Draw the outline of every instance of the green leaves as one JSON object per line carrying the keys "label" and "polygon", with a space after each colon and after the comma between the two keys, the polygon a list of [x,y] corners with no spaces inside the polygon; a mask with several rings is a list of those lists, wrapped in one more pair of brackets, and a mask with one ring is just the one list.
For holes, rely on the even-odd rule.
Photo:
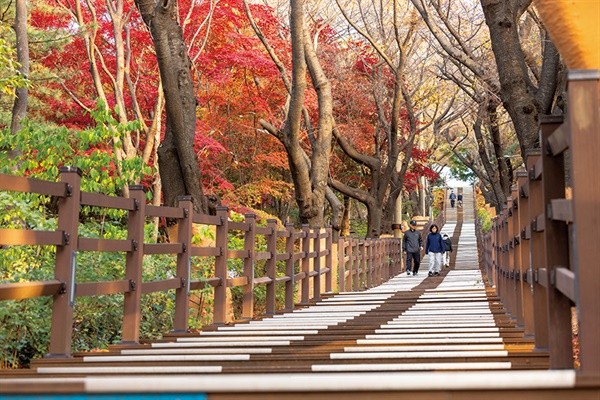
{"label": "green leaves", "polygon": [[16,89],[20,87],[30,87],[31,82],[17,70],[22,66],[15,60],[16,56],[16,51],[4,38],[13,33],[11,27],[0,21],[0,93],[8,95],[12,97],[16,96]]}

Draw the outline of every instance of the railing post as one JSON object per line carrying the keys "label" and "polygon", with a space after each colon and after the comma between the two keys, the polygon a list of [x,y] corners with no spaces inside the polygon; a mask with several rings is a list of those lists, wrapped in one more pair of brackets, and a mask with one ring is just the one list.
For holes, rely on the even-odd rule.
{"label": "railing post", "polygon": [[247,256],[244,260],[243,274],[247,279],[247,283],[243,288],[242,319],[252,319],[254,315],[254,289],[255,267],[255,253],[256,221],[256,216],[253,214],[245,214],[245,222],[249,225],[249,229],[245,232],[244,239],[244,248],[247,252]]}
{"label": "railing post", "polygon": [[396,274],[399,274],[403,272],[403,265],[404,259],[402,249],[402,239],[398,240],[397,240],[396,244],[397,264]]}
{"label": "railing post", "polygon": [[347,263],[347,267],[348,275],[345,279],[345,291],[353,291],[353,282],[352,284],[354,269],[354,256],[355,258],[354,251],[355,253],[354,244],[354,240],[351,236],[348,239],[348,248],[346,253]]}
{"label": "railing post", "polygon": [[375,286],[376,279],[373,260],[374,260],[374,247],[375,243],[372,239],[368,239],[368,244],[365,249],[366,267],[365,285],[367,289]]}
{"label": "railing post", "polygon": [[367,287],[368,283],[373,279],[373,274],[374,270],[373,261],[369,255],[369,248],[371,244],[371,239],[362,239],[362,246],[359,239],[359,245],[358,270],[358,290]]}
{"label": "railing post", "polygon": [[267,219],[267,228],[271,230],[271,233],[266,237],[267,245],[267,252],[269,252],[271,256],[266,263],[266,272],[268,277],[271,278],[271,282],[267,283],[266,288],[266,314],[274,314],[276,310],[276,280],[277,276],[276,269],[276,255],[277,251],[276,247],[277,243],[277,223],[275,219]]}
{"label": "railing post", "polygon": [[191,251],[193,231],[193,219],[194,209],[192,196],[178,196],[178,205],[183,213],[183,217],[178,222],[178,241],[182,244],[183,252],[177,255],[176,274],[181,282],[181,286],[175,290],[175,315],[173,325],[173,332],[186,332],[188,328],[189,314],[190,305],[188,300],[190,295],[189,290],[191,278]]}
{"label": "railing post", "polygon": [[510,319],[516,321],[517,317],[517,304],[516,290],[515,267],[515,250],[514,241],[515,221],[516,217],[513,208],[513,197],[508,197],[507,202],[507,255],[506,273],[507,277],[507,288],[509,297],[509,301],[507,305],[510,311]]}
{"label": "railing post", "polygon": [[345,245],[346,241],[345,237],[340,237],[338,240],[338,292],[342,292],[346,291],[345,276],[346,267],[345,256],[346,252],[345,249]]}
{"label": "railing post", "polygon": [[326,244],[327,254],[325,259],[326,267],[330,270],[326,273],[325,284],[325,289],[327,293],[331,293],[333,289],[332,287],[333,285],[333,256],[332,258],[333,250],[333,242],[332,237],[333,233],[331,227],[327,227],[326,232],[327,234],[325,244]]}
{"label": "railing post", "polygon": [[599,96],[600,70],[573,70],[568,72],[568,102],[569,106],[568,117],[571,130],[571,177],[573,184],[573,210],[574,216],[573,233],[574,239],[573,248],[576,255],[574,259],[574,269],[576,276],[576,299],[579,325],[580,367],[581,372],[600,373],[600,299],[600,283],[598,265],[600,257],[597,234],[600,223],[600,176],[598,172],[598,156],[600,152],[600,116],[598,112],[600,105]]}
{"label": "railing post", "polygon": [[313,277],[313,300],[321,300],[321,259],[320,255],[321,243],[320,233],[321,229],[318,225],[312,228],[315,236],[313,247],[316,256],[313,263],[313,270],[318,273]]}
{"label": "railing post", "polygon": [[352,290],[356,292],[360,290],[360,272],[361,274],[360,264],[363,254],[361,250],[360,239],[354,239],[353,242],[355,244],[356,248],[353,254],[354,258],[353,263],[353,272],[354,270],[353,279],[354,277]]}
{"label": "railing post", "polygon": [[371,239],[371,246],[369,247],[374,247],[374,249],[371,249],[372,253],[374,252],[376,259],[376,263],[378,267],[378,272],[377,272],[375,284],[378,285],[382,283],[384,278],[385,258],[385,248],[381,239]]}
{"label": "railing post", "polygon": [[228,267],[227,269],[228,251],[228,207],[222,206],[216,206],[216,215],[220,217],[221,223],[216,228],[216,236],[215,241],[216,247],[220,249],[220,255],[215,257],[215,277],[220,278],[220,283],[214,289],[214,310],[213,325],[223,325],[226,321]]}
{"label": "railing post", "polygon": [[141,313],[141,305],[142,279],[144,247],[144,231],[146,198],[145,193],[144,186],[140,185],[129,185],[130,198],[134,201],[134,210],[129,212],[128,217],[128,238],[132,243],[132,251],[128,252],[126,256],[126,270],[125,275],[130,283],[130,291],[124,294],[124,299],[122,337],[121,343],[130,343],[137,344],[139,340]]}
{"label": "railing post", "polygon": [[538,224],[538,218],[543,218],[544,209],[542,193],[542,181],[536,178],[535,169],[541,153],[539,149],[527,151],[527,167],[529,174],[529,186],[530,190],[529,205],[529,213],[532,226],[531,232],[530,249],[530,260],[532,284],[535,334],[535,350],[548,351],[548,313],[546,299],[546,288],[539,283],[538,279],[538,270],[544,266],[544,243],[542,226],[543,220]]}
{"label": "railing post", "polygon": [[498,269],[499,249],[499,215],[496,215],[493,219],[492,223],[493,223],[492,227],[491,238],[493,248],[492,253],[492,276],[493,284],[496,289],[496,293],[500,294],[499,289],[499,273]]}
{"label": "railing post", "polygon": [[309,256],[310,250],[310,229],[309,225],[305,224],[301,226],[304,236],[302,239],[302,250],[304,254],[301,264],[302,271],[304,275],[301,281],[301,304],[305,305],[309,304],[309,299],[310,277],[309,278],[310,266]]}
{"label": "railing post", "polygon": [[[565,368],[573,368],[573,363],[571,325],[571,305],[570,300],[555,288],[553,282],[554,271],[557,266],[569,267],[569,245],[567,225],[562,221],[554,221],[546,211],[545,216],[544,243],[545,247],[545,266],[548,279],[547,295],[549,316],[548,320],[550,356],[550,367],[554,369]],[[564,161],[562,155],[552,156],[548,150],[542,152],[542,160],[543,172],[542,181],[544,205],[544,211],[551,209],[551,199],[561,199],[565,197]],[[549,137],[563,122],[563,117],[547,116],[540,116],[540,141],[543,151]],[[574,154],[574,158],[580,156]]]}
{"label": "railing post", "polygon": [[293,310],[294,306],[295,273],[293,255],[295,252],[294,226],[293,223],[286,223],[286,229],[289,235],[286,239],[286,251],[290,256],[286,261],[286,275],[291,278],[285,284],[285,307],[286,311]]}
{"label": "railing post", "polygon": [[505,202],[502,207],[502,213],[500,219],[500,241],[501,251],[499,260],[499,264],[501,276],[499,282],[501,297],[503,303],[510,313],[510,300],[508,290],[507,268],[508,252],[508,244],[507,246],[508,232],[507,226],[508,224],[508,208]]}
{"label": "railing post", "polygon": [[532,287],[532,283],[529,278],[530,268],[530,256],[529,252],[530,248],[531,230],[530,224],[531,220],[529,212],[529,192],[528,175],[526,171],[517,171],[517,178],[519,189],[518,208],[520,225],[521,243],[519,247],[521,264],[520,269],[521,280],[520,281],[523,305],[523,313],[524,335],[531,336],[535,334],[534,325]]}
{"label": "railing post", "polygon": [[78,245],[78,232],[80,201],[81,170],[76,167],[60,167],[61,182],[66,184],[67,196],[59,199],[58,206],[58,231],[63,231],[63,245],[56,247],[55,270],[54,279],[62,281],[66,288],[53,296],[51,331],[49,353],[44,357],[51,358],[63,358],[70,357],[72,338],[76,268],[76,261]]}
{"label": "railing post", "polygon": [[511,236],[513,243],[513,270],[514,280],[515,302],[515,310],[516,326],[522,328],[524,324],[523,313],[523,301],[521,283],[523,278],[521,272],[521,239],[520,232],[522,223],[520,219],[519,206],[519,189],[516,185],[512,187],[511,193],[513,214],[513,228]]}

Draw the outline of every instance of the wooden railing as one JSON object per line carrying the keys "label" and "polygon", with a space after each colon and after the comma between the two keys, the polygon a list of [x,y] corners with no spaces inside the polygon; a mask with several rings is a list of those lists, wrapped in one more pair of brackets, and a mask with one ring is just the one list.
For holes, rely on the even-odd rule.
{"label": "wooden railing", "polygon": [[[266,227],[257,226],[254,214],[245,215],[245,222],[229,221],[227,207],[218,207],[215,216],[194,213],[192,197],[180,197],[178,207],[159,207],[146,204],[144,189],[139,185],[130,186],[130,199],[84,192],[80,190],[81,170],[71,167],[61,167],[61,183],[0,174],[0,190],[40,194],[58,198],[58,223],[56,231],[41,231],[21,229],[0,229],[0,246],[48,245],[56,247],[54,280],[0,284],[0,301],[53,295],[51,333],[48,357],[69,357],[71,349],[74,301],[76,297],[124,293],[122,343],[137,343],[140,339],[141,295],[168,290],[175,290],[174,332],[182,332],[188,329],[190,292],[209,286],[214,288],[213,324],[220,325],[226,322],[227,287],[243,286],[242,318],[253,318],[254,302],[254,287],[266,284],[266,314],[276,313],[276,290],[278,283],[285,286],[285,309],[293,309],[296,301],[295,290],[299,287],[301,305],[320,299],[322,293],[334,291],[337,283],[340,290],[356,291],[379,284],[400,272],[402,264],[400,239],[363,239],[341,238],[333,244],[331,229],[305,226],[297,232],[291,223],[280,231],[275,220],[268,220]],[[126,241],[80,237],[78,231],[80,210],[83,205],[128,211]],[[116,281],[76,283],[77,254],[81,251],[126,252],[124,276]],[[172,278],[143,282],[143,255],[176,254],[176,272]],[[167,218],[178,221],[178,239],[172,243],[144,243],[145,219],[153,217]],[[206,280],[193,280],[190,272],[191,257],[214,257],[214,274]],[[193,224],[213,225],[216,232],[213,246],[203,247],[192,244]],[[243,273],[238,277],[228,277],[228,259],[240,259],[243,263]],[[232,230],[243,237],[243,249],[229,249],[229,237]],[[255,276],[255,261],[266,261],[266,276]],[[265,236],[266,249],[257,247],[257,235]]]}
{"label": "wooden railing", "polygon": [[527,155],[527,168],[516,172],[516,184],[501,213],[494,220],[492,231],[484,236],[484,265],[504,304],[518,325],[523,326],[526,335],[534,336],[536,348],[550,351],[551,369],[573,368],[572,306],[577,311],[580,372],[600,374],[600,243],[598,231],[600,222],[600,177],[598,164],[600,149],[599,70],[575,70],[568,73],[568,112],[566,117],[545,116],[540,118],[540,149],[530,151]]}

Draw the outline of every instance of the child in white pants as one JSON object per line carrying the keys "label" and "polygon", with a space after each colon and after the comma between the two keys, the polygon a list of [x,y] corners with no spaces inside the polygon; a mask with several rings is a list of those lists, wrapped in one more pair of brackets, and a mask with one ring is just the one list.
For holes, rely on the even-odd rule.
{"label": "child in white pants", "polygon": [[429,255],[428,276],[435,275],[439,275],[441,269],[442,261],[442,257],[443,253],[436,253],[430,252]]}
{"label": "child in white pants", "polygon": [[445,249],[442,237],[438,231],[438,228],[436,224],[432,224],[430,228],[430,232],[427,237],[426,244],[425,253],[429,255],[429,270],[428,275],[431,276],[436,275],[437,277],[440,273],[442,261],[442,256],[445,251]]}

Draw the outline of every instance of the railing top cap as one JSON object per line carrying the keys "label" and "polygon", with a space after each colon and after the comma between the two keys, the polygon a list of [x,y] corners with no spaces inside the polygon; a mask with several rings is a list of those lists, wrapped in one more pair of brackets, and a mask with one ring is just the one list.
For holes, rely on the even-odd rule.
{"label": "railing top cap", "polygon": [[75,172],[76,173],[80,176],[82,176],[82,170],[79,168],[75,166],[62,166],[59,168],[59,172],[62,173],[71,173]]}
{"label": "railing top cap", "polygon": [[538,116],[540,124],[560,124],[564,122],[564,116],[562,115],[540,115]]}
{"label": "railing top cap", "polygon": [[567,76],[569,81],[586,80],[600,80],[600,70],[596,69],[574,69],[567,71]]}

